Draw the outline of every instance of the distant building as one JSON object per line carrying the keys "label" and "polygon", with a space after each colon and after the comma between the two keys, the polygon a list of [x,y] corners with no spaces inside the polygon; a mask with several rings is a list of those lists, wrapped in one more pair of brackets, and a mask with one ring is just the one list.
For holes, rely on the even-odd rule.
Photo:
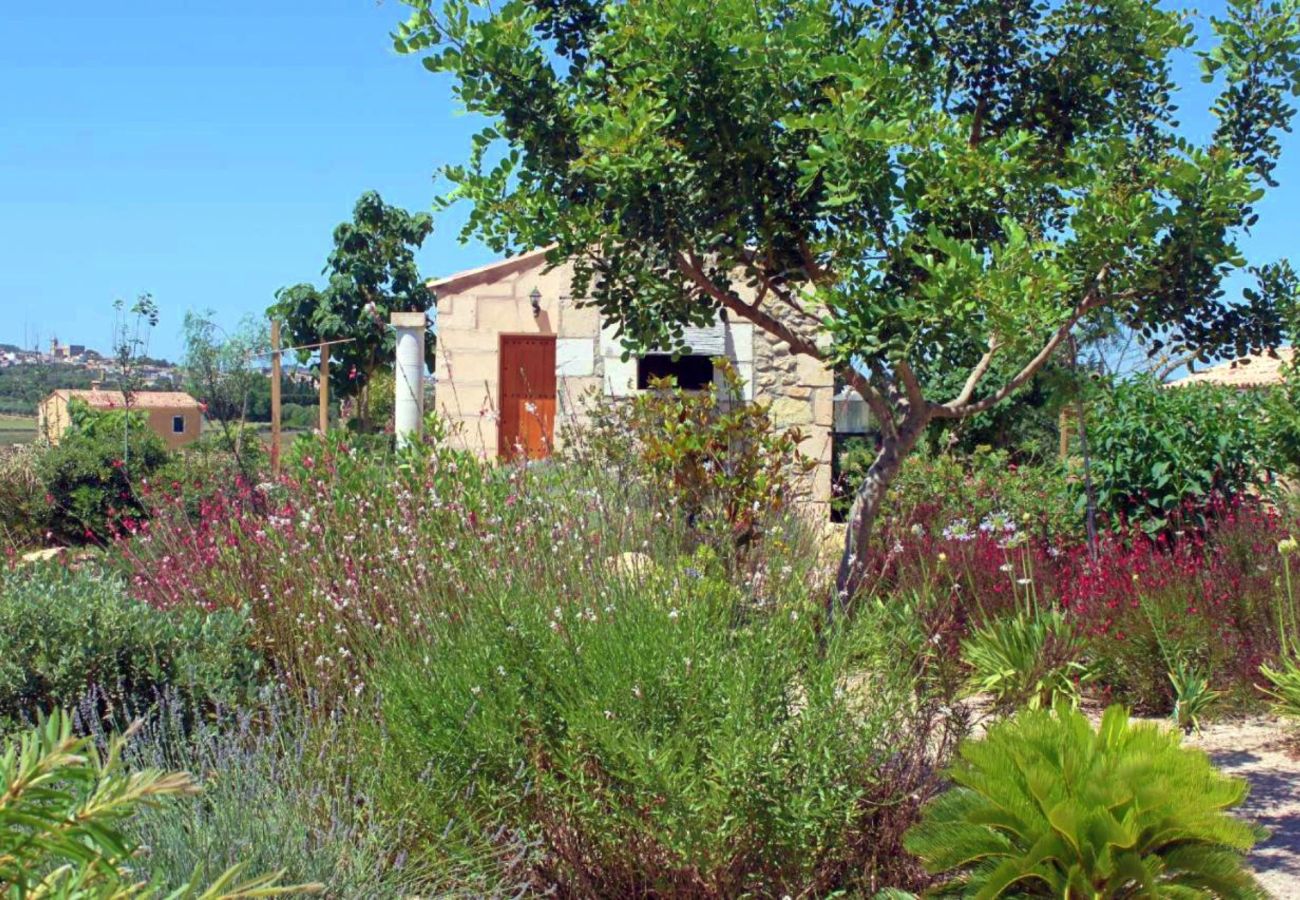
{"label": "distant building", "polygon": [[1284,368],[1294,363],[1294,349],[1289,347],[1279,347],[1260,354],[1253,354],[1200,371],[1192,373],[1169,383],[1172,387],[1199,384],[1213,384],[1238,388],[1254,388],[1274,386],[1282,383],[1284,379]]}
{"label": "distant building", "polygon": [[[140,391],[133,394],[131,408],[145,414],[150,428],[161,437],[170,450],[194,442],[201,435],[202,421],[202,407],[189,393],[168,391]],[[56,390],[43,400],[38,407],[38,433],[55,444],[70,425],[69,403],[73,399],[81,400],[93,409],[106,411],[126,408],[125,395],[120,391],[95,389],[87,390]]]}

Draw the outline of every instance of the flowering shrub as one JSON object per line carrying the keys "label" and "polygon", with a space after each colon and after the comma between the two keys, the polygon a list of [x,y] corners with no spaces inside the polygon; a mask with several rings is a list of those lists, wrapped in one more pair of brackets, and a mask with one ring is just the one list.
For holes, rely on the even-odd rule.
{"label": "flowering shrub", "polygon": [[492,511],[511,509],[512,483],[508,477],[494,480],[488,468],[470,456],[440,450],[428,456],[411,453],[401,465],[354,450],[337,436],[299,440],[286,457],[283,480],[276,484],[240,485],[234,491],[202,497],[193,516],[183,496],[159,497],[151,520],[117,545],[136,595],[157,608],[237,609],[249,606],[254,623],[254,640],[283,676],[302,685],[359,688],[364,681],[356,654],[386,638],[385,630],[418,627],[421,613],[436,605],[434,598],[454,589],[460,562],[480,563],[475,554]]}
{"label": "flowering shrub", "polygon": [[[955,522],[964,522],[967,531],[993,518],[1013,521],[1019,530],[1043,537],[1076,532],[1083,522],[1073,507],[1076,491],[1059,465],[1017,465],[1005,451],[983,448],[970,455],[932,454],[920,450],[908,456],[891,489],[891,494],[882,526],[906,529],[918,524],[930,529],[947,527]],[[853,441],[841,452],[839,463],[841,477],[833,503],[844,513],[851,504],[854,491],[875,457],[862,441]]]}
{"label": "flowering shrub", "polygon": [[[1276,613],[1282,569],[1276,546],[1288,533],[1288,521],[1276,508],[1247,498],[1195,505],[1188,527],[1151,536],[1140,528],[1101,534],[1095,560],[1078,531],[1043,535],[1025,529],[1009,516],[943,518],[944,513],[913,521],[891,519],[874,557],[877,597],[926,596],[953,609],[952,627],[962,636],[988,622],[1016,614],[1020,597],[1031,590],[1041,602],[1060,608],[1085,645],[1097,687],[1147,711],[1169,711],[1175,699],[1171,673],[1194,671],[1241,698],[1252,698],[1260,664],[1276,657],[1279,647]],[[932,510],[940,506],[917,503],[915,509]]]}
{"label": "flowering shrub", "polygon": [[1064,555],[1060,597],[1085,636],[1100,667],[1102,682],[1125,700],[1147,710],[1168,710],[1174,701],[1169,673],[1190,667],[1200,671],[1217,684],[1235,690],[1239,697],[1252,698],[1260,664],[1274,657],[1279,649],[1276,615],[1281,564],[1275,546],[1286,533],[1286,524],[1272,508],[1243,500],[1217,503],[1210,507],[1215,524],[1209,531],[1188,530],[1148,537],[1139,528],[1124,536],[1105,536],[1096,562],[1080,549]]}
{"label": "flowering shrub", "polygon": [[[204,498],[195,518],[176,500],[162,501],[149,524],[117,545],[137,595],[158,608],[251,609],[255,642],[282,676],[294,683],[339,694],[364,691],[366,660],[394,634],[421,634],[458,599],[486,585],[599,594],[616,574],[607,561],[635,552],[650,560],[672,558],[685,541],[685,523],[673,522],[644,499],[637,484],[619,483],[595,466],[495,467],[436,440],[397,456],[366,454],[333,436],[299,441],[288,456],[282,481]],[[777,549],[803,537],[796,526],[772,529],[772,546]],[[792,570],[803,573],[816,563],[812,555],[790,554]],[[760,586],[767,566],[760,559],[742,577]]]}

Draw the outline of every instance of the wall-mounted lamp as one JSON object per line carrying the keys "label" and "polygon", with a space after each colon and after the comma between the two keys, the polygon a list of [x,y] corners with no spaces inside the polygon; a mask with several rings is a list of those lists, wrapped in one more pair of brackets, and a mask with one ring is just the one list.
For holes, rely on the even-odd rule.
{"label": "wall-mounted lamp", "polygon": [[532,311],[534,318],[539,317],[541,312],[541,293],[539,289],[535,287],[530,293],[529,298],[531,303]]}

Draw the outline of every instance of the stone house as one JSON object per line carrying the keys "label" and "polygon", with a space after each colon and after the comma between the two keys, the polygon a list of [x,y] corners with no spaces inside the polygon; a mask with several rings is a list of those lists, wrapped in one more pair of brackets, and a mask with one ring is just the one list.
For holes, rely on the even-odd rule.
{"label": "stone house", "polygon": [[595,391],[609,397],[628,397],[645,388],[651,378],[673,375],[682,388],[699,388],[714,380],[713,357],[729,357],[746,385],[745,399],[768,404],[773,421],[780,427],[797,426],[803,433],[802,453],[819,463],[807,482],[807,500],[824,508],[830,501],[834,378],[820,362],[792,353],[749,322],[719,320],[712,328],[688,329],[684,341],[692,352],[674,361],[667,350],[626,359],[612,328],[604,327],[597,309],[582,306],[571,290],[572,267],[566,263],[548,271],[543,249],[429,282],[436,299],[436,408],[452,425],[458,439],[483,456],[540,458],[550,453],[562,435],[556,421],[582,424],[586,397]]}
{"label": "stone house", "polygon": [[[149,427],[173,450],[193,442],[200,437],[202,428],[202,406],[189,393],[169,391],[139,391],[134,393],[131,407],[145,415]],[[38,434],[56,445],[71,423],[69,404],[74,398],[83,401],[92,409],[104,411],[126,408],[125,398],[122,392],[95,388],[90,390],[56,390],[40,402],[38,409]]]}

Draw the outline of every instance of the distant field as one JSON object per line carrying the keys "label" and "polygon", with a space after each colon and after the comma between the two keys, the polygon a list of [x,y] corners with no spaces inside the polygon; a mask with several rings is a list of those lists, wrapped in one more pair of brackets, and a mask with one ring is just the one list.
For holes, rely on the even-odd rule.
{"label": "distant field", "polygon": [[4,415],[0,415],[0,446],[17,443],[28,443],[35,439],[37,431],[37,418],[31,417]]}

